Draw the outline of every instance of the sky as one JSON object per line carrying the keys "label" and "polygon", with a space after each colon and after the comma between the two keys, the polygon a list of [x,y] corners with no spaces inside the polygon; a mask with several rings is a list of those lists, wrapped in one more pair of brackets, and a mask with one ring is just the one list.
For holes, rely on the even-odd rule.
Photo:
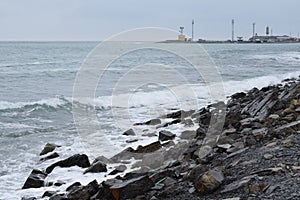
{"label": "sky", "polygon": [[265,34],[265,28],[268,24],[272,30],[274,35],[284,35],[282,34],[297,36],[300,31],[300,0],[287,0],[283,1],[277,0],[190,0],[187,1],[181,0],[0,0],[0,41],[13,41],[17,40],[26,41],[82,41],[100,41],[120,32],[135,28],[150,27],[162,27],[172,29],[178,32],[180,26],[185,26],[185,34],[191,35],[191,20],[195,19],[195,39],[219,39],[226,40],[231,38],[231,20],[235,19],[236,36],[242,36],[246,38],[252,37],[252,22],[256,23],[256,32],[260,35]]}

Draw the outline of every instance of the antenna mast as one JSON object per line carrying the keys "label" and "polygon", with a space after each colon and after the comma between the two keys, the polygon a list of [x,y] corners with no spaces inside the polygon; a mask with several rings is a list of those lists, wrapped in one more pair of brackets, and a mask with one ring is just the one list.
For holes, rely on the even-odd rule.
{"label": "antenna mast", "polygon": [[192,21],[192,41],[194,41],[194,18]]}
{"label": "antenna mast", "polygon": [[235,23],[233,18],[232,21],[232,42],[234,42],[234,23]]}

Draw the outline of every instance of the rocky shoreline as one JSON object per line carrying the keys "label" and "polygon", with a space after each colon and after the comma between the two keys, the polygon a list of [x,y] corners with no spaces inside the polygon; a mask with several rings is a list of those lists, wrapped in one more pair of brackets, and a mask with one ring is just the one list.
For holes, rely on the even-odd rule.
{"label": "rocky shoreline", "polygon": [[[74,166],[84,168],[84,174],[92,173],[96,176],[101,173],[115,176],[102,182],[93,181],[86,185],[76,182],[72,183],[58,182],[47,183],[47,186],[54,185],[58,187],[64,184],[68,185],[65,191],[47,191],[38,197],[23,197],[24,200],[30,200],[43,198],[53,200],[74,200],[78,199],[85,200],[94,200],[157,199],[175,200],[190,199],[225,199],[229,200],[268,199],[300,199],[300,146],[299,142],[300,138],[300,79],[288,79],[279,84],[260,89],[254,88],[246,93],[242,92],[232,95],[226,105],[226,115],[224,125],[218,136],[217,142],[212,146],[210,151],[202,157],[199,150],[202,146],[208,130],[214,110],[219,105],[224,103],[213,104],[196,111],[178,111],[162,117],[170,120],[163,124],[161,119],[155,119],[142,123],[135,124],[135,126],[154,126],[162,128],[177,124],[183,124],[188,127],[197,125],[197,130],[187,130],[178,135],[166,130],[161,130],[156,134],[148,135],[152,137],[157,137],[157,141],[147,145],[135,148],[127,148],[110,159],[100,156],[91,163],[87,155],[83,154],[77,154],[65,159],[54,162],[45,169],[34,169],[26,180],[22,189],[45,187],[45,179],[56,167],[67,168]],[[41,153],[41,162],[51,160],[60,156],[56,151],[60,146],[52,144],[47,144]],[[126,161],[131,159],[142,160],[136,163],[136,170],[127,173]],[[135,134],[133,129],[125,131],[124,135],[131,135]],[[107,166],[112,163],[116,164],[113,170],[109,171]],[[128,143],[137,141],[128,140]]]}

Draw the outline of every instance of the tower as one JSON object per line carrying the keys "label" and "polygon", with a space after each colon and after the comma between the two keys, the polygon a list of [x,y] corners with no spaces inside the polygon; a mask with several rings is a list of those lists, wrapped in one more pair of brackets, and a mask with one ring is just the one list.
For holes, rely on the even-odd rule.
{"label": "tower", "polygon": [[268,25],[266,28],[266,36],[269,36],[270,30]]}
{"label": "tower", "polygon": [[179,30],[180,34],[178,37],[178,40],[181,41],[185,41],[186,39],[185,35],[183,33],[184,27],[180,27],[180,32]]}
{"label": "tower", "polygon": [[235,23],[233,18],[232,21],[232,42],[234,42],[234,23]]}
{"label": "tower", "polygon": [[255,35],[255,29],[256,23],[251,24],[253,25],[253,39]]}
{"label": "tower", "polygon": [[183,35],[183,33],[184,27],[180,27],[180,34]]}
{"label": "tower", "polygon": [[192,41],[194,41],[194,18],[192,21]]}

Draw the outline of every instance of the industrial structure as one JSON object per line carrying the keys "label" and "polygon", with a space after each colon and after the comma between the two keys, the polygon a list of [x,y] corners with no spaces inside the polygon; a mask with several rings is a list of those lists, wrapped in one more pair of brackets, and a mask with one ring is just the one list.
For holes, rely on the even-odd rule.
{"label": "industrial structure", "polygon": [[184,34],[184,30],[185,28],[183,26],[179,27],[179,32],[178,39],[176,40],[168,40],[163,42],[172,43],[180,42],[183,43],[293,43],[300,42],[299,34],[298,32],[298,37],[294,37],[286,35],[279,36],[273,35],[273,30],[267,25],[265,29],[265,35],[259,35],[256,31],[256,22],[252,23],[252,37],[248,40],[244,40],[242,36],[235,36],[235,21],[233,18],[231,21],[231,39],[229,40],[224,41],[208,40],[201,39],[195,40],[194,35],[194,28],[195,22],[193,18],[191,25],[191,38],[189,38]]}

